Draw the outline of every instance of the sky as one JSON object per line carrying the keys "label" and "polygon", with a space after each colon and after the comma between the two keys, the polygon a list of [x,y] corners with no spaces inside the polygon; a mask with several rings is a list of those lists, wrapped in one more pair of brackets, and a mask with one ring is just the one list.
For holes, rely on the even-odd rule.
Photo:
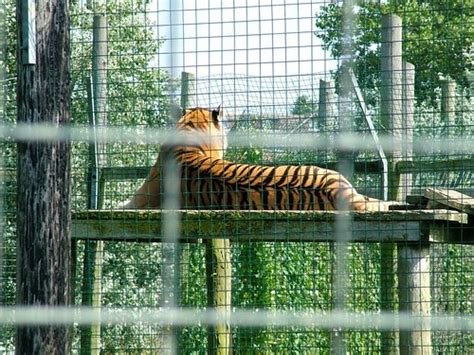
{"label": "sky", "polygon": [[153,3],[157,11],[158,35],[168,39],[160,50],[159,66],[178,74],[183,70],[193,73],[198,77],[227,74],[239,74],[263,77],[304,75],[328,72],[336,67],[336,61],[330,59],[329,55],[322,50],[320,40],[314,35],[315,27],[315,15],[324,3],[307,0],[157,0]]}

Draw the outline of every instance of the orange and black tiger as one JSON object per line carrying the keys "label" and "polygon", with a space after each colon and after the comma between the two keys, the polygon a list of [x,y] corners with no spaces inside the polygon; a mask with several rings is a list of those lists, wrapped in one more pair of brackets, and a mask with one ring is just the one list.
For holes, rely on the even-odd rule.
{"label": "orange and black tiger", "polygon": [[220,108],[211,111],[197,107],[184,114],[177,123],[177,130],[186,135],[199,138],[199,144],[170,145],[166,144],[162,146],[160,155],[146,180],[124,208],[160,208],[161,202],[160,172],[165,158],[170,156],[177,160],[181,176],[181,207],[187,209],[281,210],[335,210],[340,209],[363,210],[378,210],[386,208],[383,202],[357,193],[345,177],[335,171],[313,166],[266,166],[235,163],[222,159],[227,146],[226,137],[222,122],[224,111]]}

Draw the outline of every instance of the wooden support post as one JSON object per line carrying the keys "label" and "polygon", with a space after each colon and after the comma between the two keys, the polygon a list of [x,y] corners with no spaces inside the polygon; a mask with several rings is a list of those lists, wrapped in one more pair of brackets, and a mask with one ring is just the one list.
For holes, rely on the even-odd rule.
{"label": "wooden support post", "polygon": [[[214,239],[206,241],[206,271],[208,307],[225,312],[230,313],[231,307],[232,283],[232,271],[230,239]],[[232,353],[230,324],[222,324],[217,326],[208,328],[208,354],[216,354],[223,355]],[[195,96],[195,79],[193,74],[186,72],[182,72],[181,79],[181,105],[182,109],[186,109],[195,105],[194,94]],[[185,245],[182,254],[183,261],[182,276],[186,276],[186,260],[188,259],[189,245]]]}
{"label": "wooden support post", "polygon": [[[194,106],[195,83],[193,73],[183,72],[181,74],[181,101],[180,103],[182,111]],[[188,290],[189,266],[191,249],[191,245],[189,243],[185,243],[180,246],[180,255],[181,259],[180,264],[180,286],[181,290]],[[184,297],[183,293],[181,293],[181,300],[177,300],[177,302],[181,302],[182,306],[186,307],[188,304],[183,303]],[[179,329],[177,329],[178,339],[181,334]],[[180,111],[180,116],[182,113]],[[179,345],[179,340],[177,342]]]}
{"label": "wooden support post", "polygon": [[[402,147],[403,125],[403,106],[402,102],[403,98],[403,85],[402,42],[402,23],[401,18],[395,15],[385,15],[382,19],[382,34],[381,83],[381,122],[387,136],[392,137],[395,147]],[[393,150],[389,157],[389,199],[401,201],[401,196],[398,187],[399,183],[397,174],[395,170],[395,164],[402,159],[402,149],[397,150]]]}
{"label": "wooden support post", "polygon": [[[184,72],[184,70],[181,74],[181,107],[183,111],[191,107],[190,105],[193,105],[194,102],[193,97],[195,93],[195,87],[194,76],[192,73]],[[184,290],[188,287],[186,287],[187,280],[190,248],[189,244],[185,244],[182,246],[181,255],[182,259],[181,264],[181,272],[182,278],[181,285],[181,289]]]}
{"label": "wooden support post", "polygon": [[[354,114],[353,107],[353,93],[350,72],[346,66],[348,63],[341,65],[340,88],[340,93],[338,96],[338,125],[337,129],[339,134],[347,134],[353,132],[353,118]],[[337,154],[338,165],[336,169],[350,181],[351,181],[354,174],[354,151],[348,149],[342,150],[338,149]]]}
{"label": "wooden support post", "polygon": [[182,71],[181,76],[181,107],[183,110],[195,106],[194,94],[195,96],[195,79],[194,74]]}
{"label": "wooden support post", "polygon": [[[206,241],[206,266],[208,294],[208,307],[229,314],[231,313],[232,280],[231,245],[229,239],[214,239]],[[230,324],[220,324],[215,327],[209,327],[208,332],[208,354],[216,354],[223,355],[232,354],[232,337]]]}
{"label": "wooden support post", "polygon": [[334,107],[336,102],[335,89],[335,85],[334,81],[330,80],[326,81],[327,80],[320,80],[319,93],[318,120],[318,127],[321,131],[326,132],[330,132],[334,130],[335,126],[336,117],[335,116],[335,109]]}
{"label": "wooden support post", "polygon": [[[455,126],[456,88],[456,82],[451,79],[445,79],[441,81],[441,116],[442,120],[446,127],[445,132],[445,137],[452,138],[455,132]],[[445,187],[451,187],[453,182],[454,174],[451,172],[446,172],[443,176],[442,182]]]}
{"label": "wooden support post", "polygon": [[[411,148],[403,144],[409,142],[406,135],[407,127],[412,113],[411,102],[404,108],[403,101],[414,97],[410,91],[403,94],[403,89],[411,88],[413,67],[408,64],[403,65],[402,56],[402,22],[399,16],[393,15],[385,15],[382,19],[382,59],[381,63],[382,73],[381,122],[387,134],[392,136],[394,145],[401,149],[392,151],[389,161],[389,200],[404,201],[407,189],[403,187],[404,181],[396,171],[396,163],[403,159],[403,154],[411,151]],[[412,314],[430,315],[429,272],[425,268],[429,263],[429,247],[424,245],[413,245],[401,243],[398,246],[398,254],[399,298],[401,302],[400,309]],[[382,248],[382,308],[388,311],[394,309],[395,296],[393,290],[396,290],[394,279],[395,251],[392,244],[384,244]],[[400,332],[399,345],[402,353],[431,353],[430,329],[426,323],[422,333],[418,330],[404,331]],[[382,353],[396,353],[396,332],[383,333],[382,342]],[[412,291],[406,293],[407,288]],[[403,69],[408,71],[403,74]]]}
{"label": "wooden support post", "polygon": [[441,82],[441,115],[442,120],[446,126],[445,136],[449,137],[454,136],[455,120],[456,94],[456,82],[451,79],[443,79]]}
{"label": "wooden support post", "polygon": [[[47,142],[37,141],[20,140],[17,145],[17,245],[16,306],[69,307],[71,298],[71,159],[71,142],[52,140]],[[70,14],[68,1],[47,0],[27,1],[17,0],[18,47],[17,74],[17,123],[21,125],[36,124],[45,124],[57,127],[67,127],[70,123],[71,76],[70,67]],[[15,350],[17,354],[70,354],[72,325],[58,324],[39,325],[19,325],[17,329]],[[31,24],[34,17],[36,25]],[[29,44],[27,48],[21,46]]]}
{"label": "wooden support post", "polygon": [[[416,244],[410,245],[399,243],[398,248],[399,307],[400,312],[429,316],[431,304],[430,283],[430,249],[429,244]],[[403,61],[403,89],[402,152],[403,160],[411,162],[413,154],[413,131],[414,103],[415,97],[414,92],[415,70],[414,65]],[[429,322],[423,322],[422,328],[400,332],[400,354],[431,354],[431,335]],[[412,185],[412,174],[405,173],[398,176],[397,181],[397,198],[402,201],[406,201],[406,196],[411,193]]]}
{"label": "wooden support post", "polygon": [[[413,139],[414,125],[415,81],[415,68],[413,64],[403,61],[403,71],[402,75],[403,85],[403,103],[402,136],[402,161],[413,161]],[[405,202],[407,195],[411,194],[413,183],[413,177],[411,173],[399,174],[398,181],[399,191],[397,194],[398,200]]]}
{"label": "wooden support post", "polygon": [[[92,127],[103,126],[107,125],[107,56],[108,52],[107,37],[107,20],[105,15],[95,15],[93,22],[92,80],[89,89],[89,122]],[[86,306],[101,307],[103,248],[103,241],[87,241],[85,244],[82,295],[82,304]],[[89,194],[88,209],[102,209],[103,194],[100,176],[100,168],[106,165],[106,145],[93,143],[89,148]],[[81,334],[81,354],[100,354],[100,324],[95,324],[89,327],[83,327]]]}
{"label": "wooden support post", "polygon": [[[401,18],[395,15],[383,15],[382,20],[381,95],[381,121],[385,135],[390,136],[395,140],[401,143],[402,125],[402,31],[402,23]],[[393,312],[395,308],[396,296],[396,286],[395,277],[397,266],[396,250],[394,243],[382,243],[381,248],[381,307],[383,311]],[[388,156],[388,175],[389,189],[388,194],[389,200],[397,200],[398,190],[398,183],[395,171],[395,164],[401,157],[401,150],[391,152]],[[388,332],[382,332],[381,352],[385,354],[397,354],[398,332]]]}
{"label": "wooden support post", "polygon": [[[399,257],[398,269],[399,285],[399,296],[400,312],[405,312],[414,315],[429,316],[431,303],[430,286],[430,251],[429,244],[404,245],[400,244],[398,249]],[[426,355],[432,353],[431,344],[431,334],[429,320],[424,320],[420,328],[400,332],[400,354],[422,354]]]}

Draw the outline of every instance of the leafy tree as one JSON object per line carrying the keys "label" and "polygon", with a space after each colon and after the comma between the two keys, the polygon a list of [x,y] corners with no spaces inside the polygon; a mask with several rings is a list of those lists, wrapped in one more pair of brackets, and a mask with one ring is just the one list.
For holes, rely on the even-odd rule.
{"label": "leafy tree", "polygon": [[291,112],[294,115],[308,116],[312,114],[313,113],[315,109],[315,105],[310,99],[307,95],[299,95],[295,101],[294,106]]}
{"label": "leafy tree", "polygon": [[[437,96],[436,90],[439,85],[439,75],[454,78],[461,89],[469,87],[468,73],[472,68],[472,61],[469,57],[469,52],[473,43],[473,23],[469,16],[470,10],[468,3],[462,0],[455,0],[447,2],[436,0],[425,0],[419,1],[413,0],[399,1],[391,0],[384,4],[377,2],[361,0],[356,0],[353,10],[354,14],[353,33],[352,41],[354,58],[353,64],[360,86],[365,88],[366,92],[372,92],[368,99],[371,104],[375,103],[380,83],[380,52],[381,34],[381,18],[383,14],[398,14],[403,20],[403,53],[405,60],[414,64],[416,68],[416,76],[415,89],[418,102],[434,104]],[[330,51],[335,58],[341,58],[343,49],[342,8],[334,3],[323,7],[317,15],[315,35],[322,40],[324,49]]]}

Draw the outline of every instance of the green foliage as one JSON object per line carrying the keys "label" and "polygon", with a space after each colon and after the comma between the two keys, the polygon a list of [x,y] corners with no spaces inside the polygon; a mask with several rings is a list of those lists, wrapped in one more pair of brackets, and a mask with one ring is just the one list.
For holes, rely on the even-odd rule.
{"label": "green foliage", "polygon": [[[251,164],[252,163],[257,164],[262,162],[264,150],[260,147],[254,144],[250,144],[244,148],[240,147],[229,147],[225,154],[225,158],[233,162],[247,163]],[[238,134],[252,133],[256,132],[256,126],[258,126],[260,122],[258,117],[254,115],[241,115],[237,120],[232,130],[240,132]]]}
{"label": "green foliage", "polygon": [[[374,105],[380,83],[380,64],[381,18],[383,14],[398,14],[403,20],[403,55],[405,60],[414,64],[416,69],[415,90],[418,102],[433,104],[436,100],[436,89],[439,85],[439,75],[454,78],[462,90],[469,87],[468,73],[472,68],[472,63],[468,54],[473,43],[473,23],[468,14],[472,8],[464,0],[457,0],[446,2],[435,0],[418,1],[414,0],[402,1],[391,1],[384,3],[361,0],[357,0],[353,9],[354,15],[352,44],[354,69],[360,85],[366,92],[370,92],[369,103]],[[342,10],[338,4],[330,4],[321,8],[316,20],[316,36],[322,40],[324,50],[330,50],[332,57],[341,58],[343,49]]]}
{"label": "green foliage", "polygon": [[156,41],[153,29],[154,24],[150,21],[151,15],[147,10],[150,0],[114,0],[97,7],[92,10],[82,7],[78,4],[72,7],[71,27],[73,84],[73,118],[75,123],[88,123],[86,90],[89,84],[88,79],[91,74],[92,42],[92,20],[94,14],[102,13],[106,14],[107,22],[108,49],[107,64],[107,90],[108,122],[112,125],[138,126],[136,125],[161,126],[166,122],[168,101],[167,96],[168,75],[154,64],[159,48],[163,41]]}
{"label": "green foliage", "polygon": [[292,111],[290,112],[295,115],[308,116],[314,114],[316,108],[316,104],[310,100],[310,98],[306,95],[301,95],[296,98]]}

